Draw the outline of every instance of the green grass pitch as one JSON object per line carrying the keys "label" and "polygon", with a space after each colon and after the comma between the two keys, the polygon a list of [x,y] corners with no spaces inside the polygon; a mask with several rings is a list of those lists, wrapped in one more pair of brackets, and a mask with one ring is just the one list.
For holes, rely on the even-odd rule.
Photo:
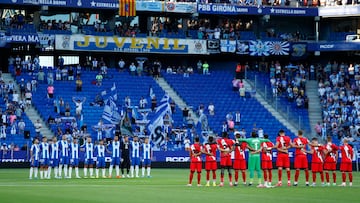
{"label": "green grass pitch", "polygon": [[[74,179],[28,180],[28,170],[24,169],[0,169],[0,203],[29,203],[33,202],[40,203],[88,203],[97,202],[110,203],[114,202],[118,203],[157,202],[179,203],[196,202],[216,203],[229,202],[263,202],[268,203],[272,202],[279,203],[283,202],[296,203],[311,203],[316,202],[333,203],[346,203],[359,202],[360,184],[360,172],[354,172],[354,178],[353,187],[341,187],[335,186],[325,187],[321,187],[319,177],[318,178],[317,187],[304,187],[303,172],[301,172],[299,187],[290,187],[284,186],[280,188],[259,188],[240,185],[237,187],[229,187],[226,181],[224,187],[196,187],[196,173],[194,177],[193,187],[187,187],[188,175],[189,170],[183,169],[152,169],[152,178],[116,179]],[[273,185],[277,179],[277,171],[274,170]],[[337,173],[338,184],[341,183],[341,174]],[[202,184],[205,184],[205,172],[202,173]],[[292,170],[292,180],[294,175]]]}

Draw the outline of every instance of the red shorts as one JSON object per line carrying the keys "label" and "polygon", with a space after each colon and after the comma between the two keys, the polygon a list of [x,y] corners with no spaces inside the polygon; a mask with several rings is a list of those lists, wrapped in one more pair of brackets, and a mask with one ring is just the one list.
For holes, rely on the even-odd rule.
{"label": "red shorts", "polygon": [[220,166],[232,166],[232,161],[230,156],[224,156],[226,157],[221,157],[220,160]]}
{"label": "red shorts", "polygon": [[340,166],[340,171],[343,172],[352,172],[352,163],[350,162],[344,162],[346,163],[341,163]]}
{"label": "red shorts", "polygon": [[269,169],[273,169],[273,167],[272,160],[264,160],[261,162],[261,166],[263,170],[266,169],[264,170]]}
{"label": "red shorts", "polygon": [[246,160],[244,159],[235,159],[233,165],[233,169],[238,170],[246,170]]}
{"label": "red shorts", "polygon": [[323,163],[311,163],[311,171],[314,172],[323,172]]}
{"label": "red shorts", "polygon": [[277,167],[290,168],[290,162],[289,155],[287,154],[282,153],[278,153],[278,155],[276,163]]}
{"label": "red shorts", "polygon": [[208,161],[206,162],[205,163],[205,168],[207,171],[210,170],[216,170],[217,168],[217,162],[215,161]]}
{"label": "red shorts", "polygon": [[190,165],[190,171],[194,171],[201,172],[202,168],[202,162],[191,162]]}
{"label": "red shorts", "polygon": [[308,169],[308,163],[307,156],[305,155],[297,155],[299,156],[295,156],[294,164],[294,168],[297,169]]}
{"label": "red shorts", "polygon": [[325,162],[324,164],[324,168],[323,166],[324,170],[332,171],[335,171],[336,169],[336,163],[334,162]]}

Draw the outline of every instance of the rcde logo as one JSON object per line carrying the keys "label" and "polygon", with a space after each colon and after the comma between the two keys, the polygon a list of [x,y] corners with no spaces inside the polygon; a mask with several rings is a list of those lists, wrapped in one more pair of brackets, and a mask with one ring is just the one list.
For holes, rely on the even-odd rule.
{"label": "rcde logo", "polygon": [[171,2],[167,4],[167,8],[170,12],[171,11],[175,10],[175,4]]}

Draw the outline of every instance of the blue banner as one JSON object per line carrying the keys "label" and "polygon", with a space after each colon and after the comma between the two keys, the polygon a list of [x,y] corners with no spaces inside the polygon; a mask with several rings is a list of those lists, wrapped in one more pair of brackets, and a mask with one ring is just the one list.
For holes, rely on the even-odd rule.
{"label": "blue banner", "polygon": [[281,7],[266,7],[268,6],[261,7],[243,6],[228,4],[198,4],[197,11],[198,9],[198,13],[203,14],[220,14],[237,15],[241,14],[254,15],[271,15],[292,16],[318,16],[318,9],[316,8],[303,8]]}
{"label": "blue banner", "polygon": [[35,44],[40,43],[40,39],[38,34],[14,34],[12,35],[7,37],[8,42],[15,43],[26,43]]}
{"label": "blue banner", "polygon": [[360,43],[356,42],[320,42],[316,43],[308,43],[307,51],[319,51],[323,52],[334,51],[360,51]]}

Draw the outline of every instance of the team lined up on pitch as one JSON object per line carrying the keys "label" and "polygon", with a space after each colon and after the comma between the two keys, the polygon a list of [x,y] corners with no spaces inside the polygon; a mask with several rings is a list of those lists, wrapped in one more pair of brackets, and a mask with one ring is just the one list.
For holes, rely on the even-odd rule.
{"label": "team lined up on pitch", "polygon": [[[197,171],[197,184],[201,187],[202,154],[205,154],[206,186],[210,186],[210,174],[212,171],[213,186],[217,186],[216,172],[217,168],[216,155],[216,151],[220,150],[220,160],[221,174],[219,186],[224,186],[224,174],[226,169],[228,171],[229,183],[230,187],[239,185],[239,171],[241,171],[243,183],[246,186],[246,173],[247,163],[250,176],[249,186],[253,185],[254,172],[257,171],[258,183],[257,187],[261,188],[268,187],[272,187],[272,149],[279,151],[276,162],[278,169],[278,182],[275,186],[279,187],[282,186],[282,170],[285,169],[287,174],[287,185],[291,187],[291,177],[289,151],[290,148],[295,148],[295,155],[294,168],[296,168],[293,186],[297,186],[301,168],[305,171],[305,186],[316,186],[316,174],[320,173],[321,182],[322,186],[330,186],[330,173],[332,173],[333,179],[333,185],[336,185],[336,166],[338,159],[338,150],[341,154],[340,170],[342,174],[342,182],[339,186],[346,186],[346,173],[348,173],[349,181],[349,186],[352,186],[352,161],[354,153],[352,148],[345,138],[343,146],[339,147],[332,143],[331,137],[328,137],[328,142],[324,145],[319,144],[317,138],[313,138],[311,142],[303,136],[303,132],[299,130],[298,135],[292,142],[289,136],[286,136],[284,130],[280,130],[275,145],[268,139],[268,135],[264,135],[264,139],[259,139],[254,131],[252,137],[247,139],[241,139],[239,134],[235,133],[235,140],[229,139],[227,133],[223,133],[223,137],[215,141],[213,137],[209,136],[207,144],[201,145],[198,136],[189,148],[191,159],[189,181],[188,186],[192,186],[193,175]],[[309,170],[307,154],[312,154],[311,166],[312,178],[312,185],[309,184]],[[245,149],[249,150],[248,162],[246,162]],[[232,177],[232,169],[235,169],[235,179],[234,184]],[[264,184],[262,181],[262,171],[264,174]],[[325,184],[324,170],[326,177],[326,182]],[[232,154],[234,159],[232,160]]]}

